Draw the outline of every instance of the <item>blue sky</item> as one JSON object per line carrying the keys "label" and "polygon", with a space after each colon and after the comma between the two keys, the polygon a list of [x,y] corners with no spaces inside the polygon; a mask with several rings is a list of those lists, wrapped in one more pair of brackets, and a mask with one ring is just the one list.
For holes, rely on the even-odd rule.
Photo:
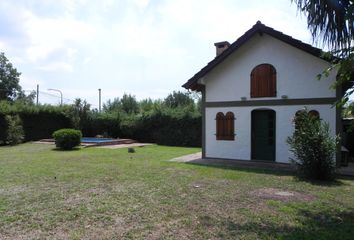
{"label": "blue sky", "polygon": [[182,90],[181,85],[186,81],[215,56],[214,42],[225,41],[233,42],[259,20],[263,23],[305,42],[312,44],[311,36],[307,28],[306,19],[298,13],[295,5],[289,0],[255,0],[249,1],[235,0],[102,0],[0,0],[0,49],[22,74],[20,83],[24,90],[34,90],[39,83],[41,92],[40,102],[58,104],[59,99],[45,94],[59,95],[55,92],[46,91],[50,88],[60,89],[63,93],[65,102],[70,103],[70,99],[80,98],[88,100],[94,107],[98,107],[98,88],[102,89],[102,102],[115,97],[120,97],[125,93],[130,93],[141,99],[149,97],[155,99],[165,97],[174,90]]}

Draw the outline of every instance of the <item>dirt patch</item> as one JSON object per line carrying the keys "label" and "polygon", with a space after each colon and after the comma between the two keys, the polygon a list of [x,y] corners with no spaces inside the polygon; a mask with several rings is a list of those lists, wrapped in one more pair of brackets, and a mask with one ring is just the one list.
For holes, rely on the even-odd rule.
{"label": "dirt patch", "polygon": [[265,199],[270,199],[284,201],[312,201],[316,198],[315,197],[311,195],[293,191],[289,191],[281,189],[271,188],[262,188],[251,192],[251,195],[259,197]]}
{"label": "dirt patch", "polygon": [[25,186],[15,186],[17,187],[1,188],[0,189],[0,194],[8,195],[20,193],[25,192],[28,188]]}

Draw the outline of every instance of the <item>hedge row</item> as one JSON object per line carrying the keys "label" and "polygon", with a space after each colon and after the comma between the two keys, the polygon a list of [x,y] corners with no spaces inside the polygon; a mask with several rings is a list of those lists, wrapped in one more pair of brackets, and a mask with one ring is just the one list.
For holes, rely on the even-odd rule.
{"label": "hedge row", "polygon": [[[118,114],[91,114],[84,119],[80,120],[79,128],[85,137],[92,137],[98,135],[104,135],[112,137],[129,138],[144,142],[150,142],[163,145],[182,146],[201,146],[201,114],[191,113],[187,111],[176,111],[170,110],[168,111],[155,111],[148,113],[136,115],[122,116]],[[52,133],[57,130],[63,128],[74,128],[74,124],[73,115],[64,109],[47,107],[28,110],[21,109],[16,111],[12,109],[4,111],[0,107],[0,142],[6,138],[5,133],[7,129],[5,115],[19,115],[22,121],[25,137],[25,141],[32,141],[47,138],[51,138]]]}
{"label": "hedge row", "polygon": [[[63,128],[68,128],[72,127],[71,120],[63,114],[56,113],[56,114],[50,113],[52,114],[45,113],[41,113],[35,114],[22,113],[18,114],[22,121],[22,126],[24,131],[25,137],[24,141],[30,141],[48,138],[51,138],[52,133],[57,130]],[[7,125],[4,114],[0,114],[0,141],[4,141],[6,138],[6,134],[8,126]]]}
{"label": "hedge row", "polygon": [[177,114],[169,112],[155,112],[141,116],[138,116],[135,120],[126,121],[121,124],[122,128],[122,136],[124,137],[136,139],[142,142],[154,142],[161,145],[180,146],[184,146],[197,147],[201,146],[201,115],[195,114],[181,113]]}
{"label": "hedge row", "polygon": [[101,115],[97,117],[88,119],[83,125],[82,130],[84,136],[94,136],[98,134],[101,134],[113,137],[128,138],[137,140],[141,142],[150,142],[163,145],[178,146],[184,146],[197,147],[201,146],[201,116],[198,114],[192,114],[184,112],[180,113],[174,113],[170,111],[162,112],[158,111],[139,115],[134,115],[122,117],[109,115]]}
{"label": "hedge row", "polygon": [[5,117],[6,115],[0,113],[0,144],[3,144],[6,140],[7,136],[8,124]]}
{"label": "hedge row", "polygon": [[6,115],[12,116],[17,115],[20,117],[25,136],[25,141],[30,141],[42,139],[47,138],[51,138],[52,133],[57,130],[63,128],[69,128],[73,126],[71,117],[66,114],[63,110],[58,108],[45,106],[46,107],[31,107],[33,106],[26,107],[10,106],[0,105],[0,141],[4,141],[6,137],[7,128]]}

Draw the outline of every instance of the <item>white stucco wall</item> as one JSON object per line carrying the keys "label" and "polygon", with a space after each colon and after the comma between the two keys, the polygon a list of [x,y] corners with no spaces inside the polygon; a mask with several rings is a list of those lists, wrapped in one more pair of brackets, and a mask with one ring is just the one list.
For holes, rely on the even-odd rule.
{"label": "white stucco wall", "polygon": [[[321,59],[289,45],[266,34],[260,36],[257,34],[240,48],[232,54],[203,78],[206,86],[206,102],[223,101],[240,101],[242,97],[247,97],[248,100],[274,99],[279,98],[283,95],[287,95],[289,99],[306,98],[316,98],[335,97],[335,91],[330,87],[335,78],[333,73],[329,78],[324,78],[319,81],[315,77],[330,65],[327,62]],[[250,99],[250,74],[253,68],[261,63],[268,63],[273,65],[277,72],[277,98],[260,98]]]}
{"label": "white stucco wall", "polygon": [[[303,109],[305,106],[273,106],[269,107],[234,107],[212,108],[206,108],[206,137],[205,156],[211,158],[223,158],[228,159],[251,160],[251,111],[255,109],[270,109],[276,111],[276,162],[289,162],[290,153],[286,140],[287,137],[292,135],[294,128],[292,121],[296,111]],[[215,117],[218,112],[227,112],[232,111],[235,116],[235,132],[236,136],[234,141],[226,141],[216,140],[216,126]],[[308,110],[317,110],[320,114],[320,118],[329,123],[332,135],[335,136],[335,108],[330,105],[310,105],[306,106]]]}

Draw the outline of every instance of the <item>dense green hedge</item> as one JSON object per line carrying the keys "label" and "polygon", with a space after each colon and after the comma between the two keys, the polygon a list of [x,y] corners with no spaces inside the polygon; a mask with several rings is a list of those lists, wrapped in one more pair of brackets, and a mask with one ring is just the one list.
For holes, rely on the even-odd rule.
{"label": "dense green hedge", "polygon": [[25,134],[25,141],[44,139],[45,138],[51,138],[52,133],[57,130],[63,128],[69,128],[72,126],[71,121],[69,117],[65,116],[65,114],[60,112],[47,112],[39,111],[35,113],[28,113],[24,112],[19,114],[21,118],[23,123],[23,127]]}
{"label": "dense green hedge", "polygon": [[187,110],[189,109],[156,109],[152,111],[141,114],[124,115],[117,113],[113,114],[92,112],[78,122],[78,116],[71,106],[60,107],[48,106],[20,106],[0,105],[0,141],[6,138],[5,133],[6,127],[5,115],[19,115],[22,121],[23,128],[25,135],[25,141],[37,140],[45,138],[51,138],[53,132],[59,129],[66,128],[74,128],[80,129],[84,137],[92,137],[98,135],[106,135],[112,137],[129,138],[144,142],[151,142],[163,145],[182,146],[201,146],[201,114]]}
{"label": "dense green hedge", "polygon": [[198,114],[193,114],[186,112],[159,111],[134,117],[124,121],[121,125],[122,137],[132,138],[142,142],[154,142],[161,145],[182,146],[198,147],[201,146],[201,116]]}
{"label": "dense green hedge", "polygon": [[6,140],[7,136],[8,123],[7,122],[5,116],[7,115],[0,113],[0,144],[4,144]]}
{"label": "dense green hedge", "polygon": [[85,137],[93,137],[97,135],[103,135],[112,137],[116,138],[121,136],[121,129],[120,125],[121,123],[121,119],[119,115],[117,114],[94,114],[86,119],[85,121],[82,121],[81,128],[80,126],[82,132]]}
{"label": "dense green hedge", "polygon": [[25,141],[29,141],[42,139],[47,138],[51,138],[53,132],[59,129],[64,128],[68,128],[72,127],[72,119],[67,112],[69,112],[67,107],[41,106],[29,106],[13,105],[2,103],[0,105],[0,139],[3,139],[6,131],[2,131],[7,129],[7,125],[5,119],[5,115],[19,115],[22,121],[22,124],[25,136]]}

